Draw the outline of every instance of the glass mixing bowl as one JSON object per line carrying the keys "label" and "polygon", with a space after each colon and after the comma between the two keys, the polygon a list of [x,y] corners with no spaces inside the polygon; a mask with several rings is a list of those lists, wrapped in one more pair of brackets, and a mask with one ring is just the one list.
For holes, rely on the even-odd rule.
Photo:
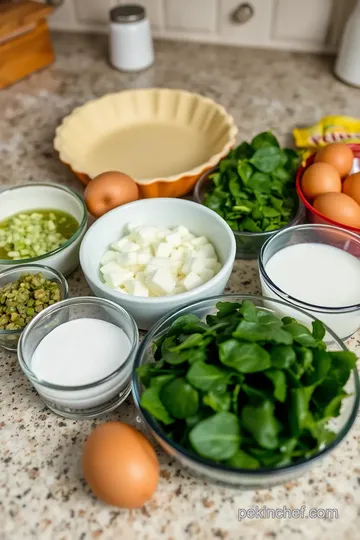
{"label": "glass mixing bowl", "polygon": [[[304,222],[305,214],[305,209],[299,198],[297,211],[291,222],[281,229],[278,229],[274,231],[257,233],[233,230],[236,243],[236,259],[256,259],[264,242],[267,240],[279,231]],[[202,175],[195,186],[193,196],[194,201],[198,203],[203,204],[205,194],[209,189],[212,182],[210,177],[218,168],[213,168]]]}
{"label": "glass mixing bowl", "polygon": [[[140,400],[144,389],[137,375],[136,369],[146,363],[154,361],[152,350],[152,343],[165,334],[173,322],[180,316],[188,314],[194,314],[203,319],[209,314],[217,311],[215,306],[219,301],[234,302],[241,302],[246,299],[252,301],[257,307],[280,316],[286,304],[280,301],[258,296],[231,294],[213,297],[190,304],[165,317],[152,327],[141,344],[136,355],[133,372],[133,396],[136,404],[155,438],[166,452],[195,474],[220,484],[230,485],[248,489],[264,488],[291,480],[296,477],[302,475],[331,451],[336,448],[348,433],[356,418],[359,405],[360,388],[358,372],[354,369],[345,388],[351,394],[343,403],[341,413],[336,419],[336,426],[332,425],[332,429],[336,432],[336,436],[330,444],[311,457],[290,465],[277,468],[263,468],[254,470],[229,467],[201,457],[187,449],[168,437],[159,422],[150,415],[148,411],[141,407]],[[328,344],[328,349],[335,351],[343,351],[347,350],[344,344],[330,329],[326,328],[331,340]],[[315,319],[300,309],[296,309],[309,326]]]}

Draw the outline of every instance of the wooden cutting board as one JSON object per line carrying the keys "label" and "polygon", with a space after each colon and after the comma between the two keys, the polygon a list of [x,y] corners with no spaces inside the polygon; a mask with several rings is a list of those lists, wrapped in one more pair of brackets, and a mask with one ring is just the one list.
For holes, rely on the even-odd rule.
{"label": "wooden cutting board", "polygon": [[47,5],[32,1],[24,1],[20,2],[0,4],[0,89],[12,84],[33,72],[45,67],[54,61],[54,54],[46,18],[53,10],[52,6]]}

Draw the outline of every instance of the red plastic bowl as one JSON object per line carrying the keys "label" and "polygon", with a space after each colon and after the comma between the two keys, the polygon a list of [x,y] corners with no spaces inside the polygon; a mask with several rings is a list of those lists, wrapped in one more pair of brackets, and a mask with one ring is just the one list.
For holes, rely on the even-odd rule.
{"label": "red plastic bowl", "polygon": [[[306,213],[307,221],[312,224],[320,224],[331,225],[336,226],[355,233],[360,235],[360,229],[347,226],[332,220],[328,218],[324,215],[315,209],[305,197],[301,187],[301,180],[303,175],[305,171],[314,161],[316,152],[307,159],[307,160],[304,166],[301,166],[297,173],[296,182],[296,189],[299,197],[306,209]],[[352,150],[355,158],[360,158],[360,144],[347,144]]]}

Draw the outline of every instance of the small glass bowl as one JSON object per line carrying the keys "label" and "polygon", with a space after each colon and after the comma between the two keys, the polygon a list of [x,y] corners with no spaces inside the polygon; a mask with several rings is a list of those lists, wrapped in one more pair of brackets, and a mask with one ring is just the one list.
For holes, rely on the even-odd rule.
{"label": "small glass bowl", "polygon": [[[19,341],[18,348],[18,357],[21,368],[42,399],[53,412],[64,417],[76,419],[93,418],[114,410],[126,399],[131,390],[131,376],[135,352],[138,346],[138,330],[134,320],[122,307],[109,300],[93,297],[79,297],[77,298],[70,298],[48,307],[34,318],[25,329]],[[99,380],[87,384],[76,386],[64,386],[52,384],[37,378],[31,367],[32,356],[36,348],[45,336],[51,332],[54,328],[71,320],[82,318],[98,319],[112,323],[122,329],[130,340],[131,349],[125,361],[111,374]]]}
{"label": "small glass bowl", "polygon": [[[299,224],[304,221],[305,214],[305,210],[299,198],[299,204],[298,209],[292,221],[287,225],[280,229],[273,231],[258,233],[234,231],[233,232],[236,242],[236,259],[256,259],[264,242],[279,231],[291,226]],[[203,204],[205,194],[209,189],[212,182],[209,177],[217,170],[217,166],[202,175],[196,184],[194,189],[193,196],[194,201],[198,203]]]}
{"label": "small glass bowl", "polygon": [[[287,482],[303,474],[335,448],[344,438],[351,428],[356,418],[360,399],[360,387],[359,376],[355,368],[346,385],[346,390],[350,395],[343,403],[340,415],[335,420],[331,427],[337,434],[334,440],[315,455],[307,459],[303,459],[295,464],[274,468],[264,468],[252,470],[229,467],[201,457],[182,446],[168,436],[157,420],[153,418],[147,410],[141,407],[140,401],[144,388],[137,375],[136,369],[144,364],[154,361],[152,349],[152,344],[166,333],[172,324],[178,317],[189,314],[197,315],[200,319],[204,319],[208,314],[216,312],[216,303],[221,302],[241,302],[245,300],[250,300],[259,308],[281,317],[284,309],[288,306],[284,302],[259,296],[229,294],[209,298],[195,303],[189,304],[159,321],[148,333],[142,342],[136,354],[133,372],[133,396],[136,404],[155,438],[166,452],[195,474],[220,484],[236,486],[246,489],[254,489],[267,488],[274,485]],[[347,350],[344,344],[330,329],[326,328],[330,339],[327,344],[328,349],[334,351],[342,351]],[[295,308],[297,319],[301,319],[309,328],[315,319],[301,309]]]}
{"label": "small glass bowl", "polygon": [[[61,273],[54,269],[44,265],[30,264],[18,264],[17,266],[0,272],[0,291],[7,283],[16,281],[22,274],[36,274],[41,272],[46,279],[56,282],[59,285],[62,301],[68,297],[68,285],[66,279]],[[24,329],[14,330],[0,330],[0,346],[10,351],[16,351],[20,336]]]}
{"label": "small glass bowl", "polygon": [[79,226],[72,236],[56,249],[39,256],[25,259],[0,259],[0,271],[5,269],[14,267],[20,264],[43,264],[57,270],[67,276],[76,269],[79,263],[79,252],[81,241],[86,231],[88,218],[86,205],[80,195],[68,187],[52,183],[31,183],[27,184],[14,186],[0,192],[0,222],[1,222],[18,213],[39,210],[47,210],[51,209],[68,213],[77,220]]}
{"label": "small glass bowl", "polygon": [[[325,323],[343,340],[349,339],[354,332],[360,328],[360,303],[341,307],[325,307],[305,302],[286,293],[271,280],[266,271],[266,264],[274,254],[291,245],[307,243],[318,243],[332,246],[356,256],[360,253],[360,236],[342,228],[328,225],[312,224],[305,224],[289,228],[278,233],[267,241],[261,249],[259,257],[259,273],[263,296],[284,300],[288,305],[300,307]],[[289,306],[286,315],[291,316],[293,308]]]}

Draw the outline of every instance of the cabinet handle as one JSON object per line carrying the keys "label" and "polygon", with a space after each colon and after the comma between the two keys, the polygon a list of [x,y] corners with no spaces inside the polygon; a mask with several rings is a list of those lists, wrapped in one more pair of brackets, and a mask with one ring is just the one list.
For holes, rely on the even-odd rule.
{"label": "cabinet handle", "polygon": [[230,18],[233,23],[238,24],[244,24],[248,22],[253,16],[255,12],[255,10],[252,4],[248,3],[242,3],[230,14]]}

